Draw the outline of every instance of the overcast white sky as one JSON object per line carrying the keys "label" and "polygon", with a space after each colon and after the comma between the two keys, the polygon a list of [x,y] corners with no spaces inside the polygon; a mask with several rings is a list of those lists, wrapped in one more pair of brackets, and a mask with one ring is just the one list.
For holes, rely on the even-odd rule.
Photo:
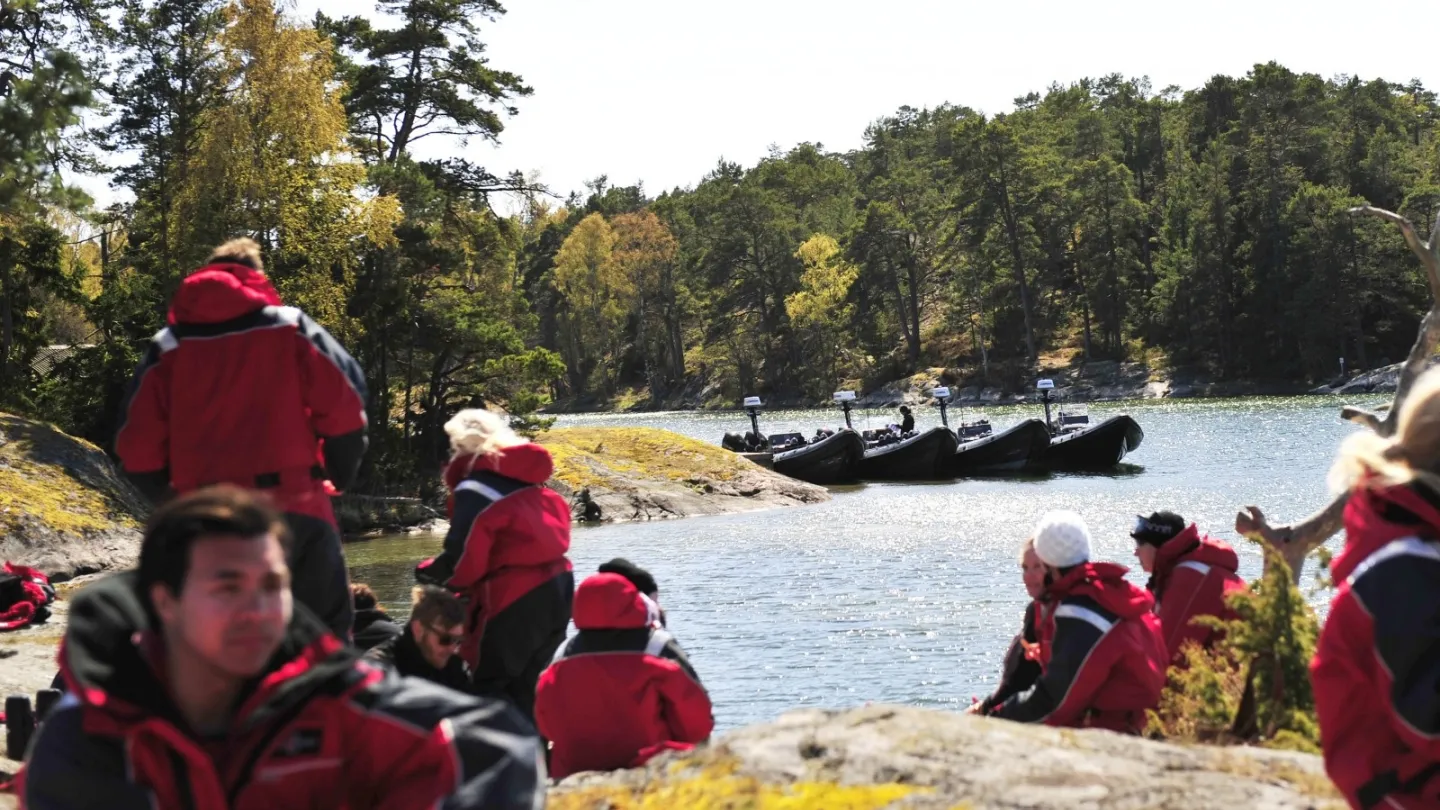
{"label": "overcast white sky", "polygon": [[[1171,84],[1193,89],[1214,74],[1241,75],[1257,62],[1276,60],[1293,70],[1405,81],[1415,78],[1440,89],[1440,63],[1434,44],[1438,7],[1433,0],[1401,0],[1368,6],[1324,0],[1305,3],[1270,0],[1031,2],[800,0],[507,0],[508,14],[483,29],[492,66],[519,73],[535,90],[508,124],[498,148],[482,143],[440,145],[500,172],[537,170],[556,193],[582,189],[584,181],[604,173],[619,186],[641,181],[649,193],[695,184],[721,157],[752,164],[774,143],[784,148],[811,140],[840,151],[859,146],[866,124],[906,103],[920,108],[948,101],[991,112],[1008,110],[1014,98],[1058,82],[1111,73],[1150,77],[1156,90]],[[369,0],[293,0],[294,15],[309,19],[318,8],[333,16],[374,12]]]}

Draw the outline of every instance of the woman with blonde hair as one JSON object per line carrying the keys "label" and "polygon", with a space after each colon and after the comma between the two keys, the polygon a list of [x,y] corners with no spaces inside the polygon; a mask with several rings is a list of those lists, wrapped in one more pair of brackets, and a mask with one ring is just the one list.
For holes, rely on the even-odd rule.
{"label": "woman with blonde hair", "polygon": [[1440,403],[1440,371],[1428,371],[1417,380],[1400,410],[1395,435],[1388,439],[1369,432],[1347,438],[1332,473],[1332,485],[1351,490],[1345,513],[1346,544],[1330,565],[1337,592],[1320,638],[1311,672],[1327,772],[1353,807],[1411,808],[1440,806],[1440,625]]}
{"label": "woman with blonde hair", "polygon": [[532,720],[536,683],[566,635],[574,592],[573,568],[567,557],[570,539],[570,508],[563,497],[543,485],[553,473],[553,461],[547,449],[516,434],[501,415],[479,409],[466,409],[445,424],[453,455],[444,472],[451,526],[440,555],[417,566],[417,580],[442,584],[469,600],[460,655],[473,673],[475,693],[509,699]]}

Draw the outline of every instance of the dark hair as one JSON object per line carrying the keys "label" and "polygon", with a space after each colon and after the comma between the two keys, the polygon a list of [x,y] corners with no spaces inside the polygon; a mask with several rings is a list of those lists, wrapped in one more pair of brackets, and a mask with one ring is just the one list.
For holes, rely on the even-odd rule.
{"label": "dark hair", "polygon": [[434,585],[417,585],[412,590],[412,605],[411,620],[418,620],[428,628],[437,622],[443,622],[446,627],[465,623],[465,605],[458,596],[445,588]]}
{"label": "dark hair", "polygon": [[1181,515],[1168,511],[1152,512],[1148,517],[1137,516],[1136,525],[1130,536],[1137,542],[1157,546],[1162,545],[1182,532],[1188,524]]}
{"label": "dark hair", "polygon": [[615,558],[599,566],[598,573],[606,573],[617,574],[623,577],[636,587],[639,592],[648,595],[656,594],[659,590],[657,582],[649,572],[624,558]]}
{"label": "dark hair", "polygon": [[260,496],[233,485],[219,485],[198,490],[179,497],[162,506],[152,514],[146,528],[139,557],[138,576],[142,591],[147,594],[152,584],[161,583],[177,596],[182,591],[189,568],[192,548],[198,540],[209,537],[252,538],[273,535],[288,549],[290,541],[290,532],[281,514]]}
{"label": "dark hair", "polygon": [[899,407],[899,411],[904,414],[910,413],[910,410],[908,406],[903,405]]}
{"label": "dark hair", "polygon": [[378,607],[378,597],[367,583],[351,583],[350,590],[354,609],[359,610],[374,609]]}

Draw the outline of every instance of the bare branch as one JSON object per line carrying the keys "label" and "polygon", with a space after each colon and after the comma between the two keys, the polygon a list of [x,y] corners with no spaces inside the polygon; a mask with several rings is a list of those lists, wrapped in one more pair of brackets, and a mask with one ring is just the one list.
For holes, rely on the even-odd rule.
{"label": "bare branch", "polygon": [[[1440,237],[1433,228],[1430,243],[1422,242],[1412,223],[1406,218],[1393,212],[1368,205],[1350,209],[1351,214],[1374,216],[1397,224],[1401,230],[1407,244],[1420,260],[1426,271],[1432,295],[1436,302],[1440,302],[1440,257],[1436,251],[1440,244]],[[1437,226],[1440,226],[1440,217],[1437,217]]]}
{"label": "bare branch", "polygon": [[1382,433],[1382,417],[1373,412],[1352,406],[1344,406],[1341,411],[1341,419],[1366,426],[1378,433]]}
{"label": "bare branch", "polygon": [[1236,516],[1235,530],[1242,535],[1256,539],[1280,551],[1291,569],[1295,581],[1299,582],[1306,556],[1343,528],[1343,517],[1348,498],[1347,492],[1338,495],[1323,509],[1295,523],[1271,527],[1261,510],[1255,506],[1248,506]]}

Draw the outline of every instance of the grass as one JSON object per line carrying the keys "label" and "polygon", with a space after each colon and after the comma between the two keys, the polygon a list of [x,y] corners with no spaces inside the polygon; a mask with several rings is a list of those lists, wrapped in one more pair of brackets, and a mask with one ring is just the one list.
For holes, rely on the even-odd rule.
{"label": "grass", "polygon": [[[0,533],[18,529],[26,515],[58,532],[74,534],[139,525],[121,503],[102,492],[103,481],[85,479],[103,477],[97,470],[106,469],[102,450],[90,443],[68,436],[52,426],[0,413]],[[91,476],[76,475],[75,469],[93,468]]]}
{"label": "grass", "polygon": [[537,439],[550,451],[555,462],[555,478],[573,489],[611,485],[617,477],[666,480],[679,483],[690,483],[703,480],[729,481],[750,465],[748,461],[715,445],[660,429],[628,428],[552,428]]}

